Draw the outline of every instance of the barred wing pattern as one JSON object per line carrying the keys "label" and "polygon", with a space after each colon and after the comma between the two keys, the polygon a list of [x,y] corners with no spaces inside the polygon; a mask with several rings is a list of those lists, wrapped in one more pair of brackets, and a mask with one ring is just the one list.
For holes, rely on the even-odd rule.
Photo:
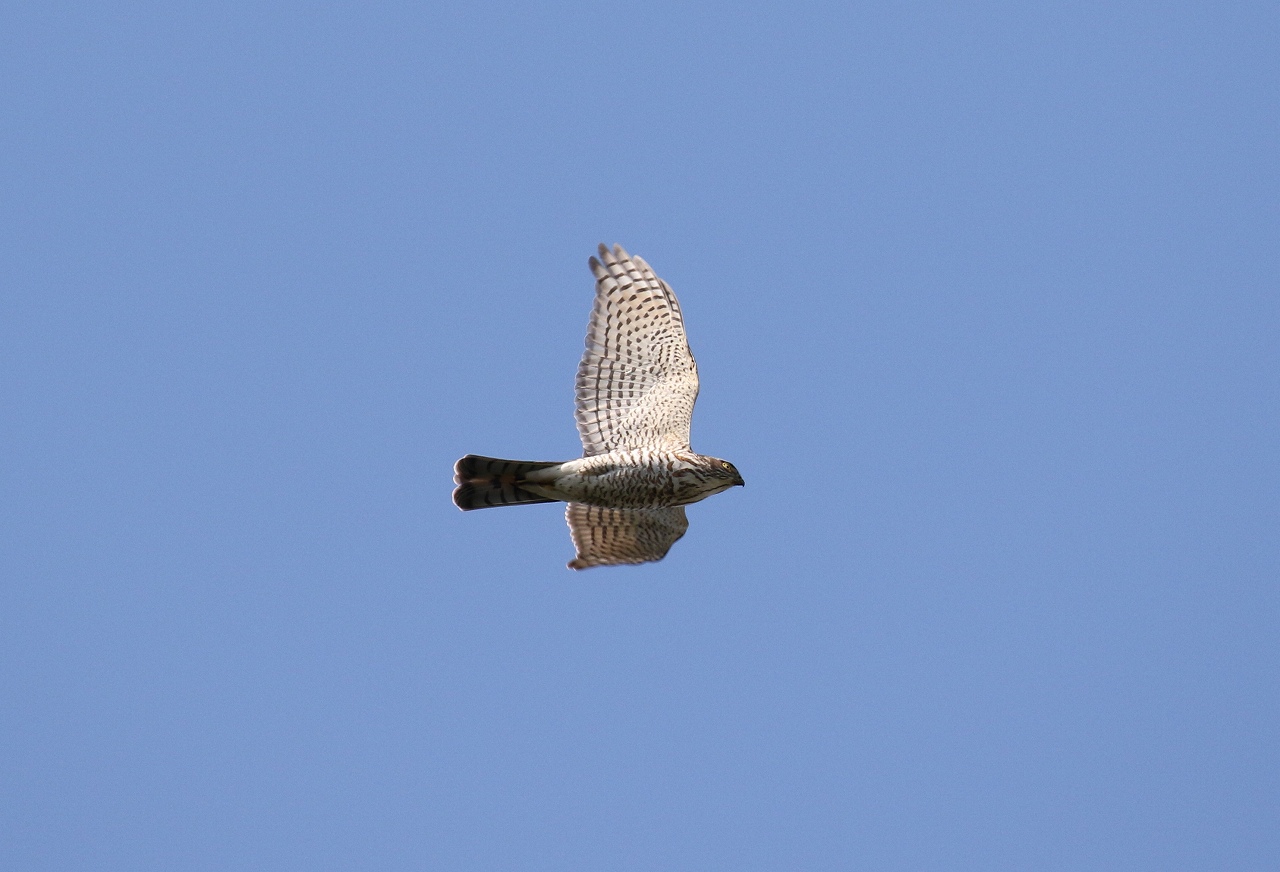
{"label": "barred wing pattern", "polygon": [[697,367],[688,346],[679,305],[673,292],[640,257],[632,257],[618,245],[611,250],[601,244],[598,258],[590,258],[590,266],[597,280],[596,296],[586,339],[586,351],[579,366],[576,384],[576,418],[586,457],[617,449],[662,447],[674,450],[689,450],[690,421],[698,390]]}
{"label": "barred wing pattern", "polygon": [[566,511],[566,518],[578,556],[567,565],[573,569],[585,569],[593,566],[643,563],[662,559],[674,543],[685,534],[688,524],[683,506],[648,509],[619,509],[569,502]]}

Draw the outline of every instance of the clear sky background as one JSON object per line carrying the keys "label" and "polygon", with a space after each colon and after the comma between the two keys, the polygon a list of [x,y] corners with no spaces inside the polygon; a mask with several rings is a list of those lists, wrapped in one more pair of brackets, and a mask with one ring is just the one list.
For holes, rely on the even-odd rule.
{"label": "clear sky background", "polygon": [[[1274,3],[564,4],[10,3],[1,17],[0,566],[0,865],[13,870],[1273,870],[1280,867],[1280,11]],[[690,508],[691,530],[660,565],[570,573],[572,546],[556,505],[463,514],[450,504],[452,462],[468,452],[537,460],[578,457],[571,390],[593,292],[586,259],[604,241],[644,256],[679,294],[703,377],[693,447],[736,462],[748,485]]]}

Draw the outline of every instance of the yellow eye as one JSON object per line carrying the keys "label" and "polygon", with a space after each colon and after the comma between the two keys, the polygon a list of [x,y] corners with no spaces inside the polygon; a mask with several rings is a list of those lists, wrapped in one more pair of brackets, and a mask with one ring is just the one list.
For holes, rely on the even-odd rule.
{"label": "yellow eye", "polygon": [[726,461],[721,462],[723,468],[726,470],[731,470],[733,465]]}

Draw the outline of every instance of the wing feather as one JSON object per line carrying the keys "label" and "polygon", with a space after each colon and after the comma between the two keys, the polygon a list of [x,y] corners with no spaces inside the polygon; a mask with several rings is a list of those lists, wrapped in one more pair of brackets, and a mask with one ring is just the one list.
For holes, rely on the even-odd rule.
{"label": "wing feather", "polygon": [[578,556],[567,565],[573,569],[584,569],[594,566],[644,563],[662,559],[674,543],[684,535],[688,524],[683,506],[648,509],[612,508],[569,502],[566,511],[566,518]]}
{"label": "wing feather", "polygon": [[612,251],[602,244],[589,262],[597,281],[595,301],[586,337],[586,350],[579,366],[576,383],[576,418],[586,457],[621,448],[663,448],[688,451],[691,415],[698,391],[697,366],[689,349],[680,308],[672,289],[658,277],[643,259],[632,256],[616,244]]}

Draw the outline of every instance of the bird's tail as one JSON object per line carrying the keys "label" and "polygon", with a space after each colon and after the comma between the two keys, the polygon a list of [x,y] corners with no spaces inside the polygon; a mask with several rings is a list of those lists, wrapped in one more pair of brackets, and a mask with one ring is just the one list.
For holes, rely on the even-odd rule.
{"label": "bird's tail", "polygon": [[455,481],[458,486],[453,493],[453,502],[464,511],[489,507],[550,502],[557,501],[528,492],[520,486],[526,474],[532,471],[559,465],[559,462],[535,462],[506,460],[473,455],[467,455],[455,463]]}

